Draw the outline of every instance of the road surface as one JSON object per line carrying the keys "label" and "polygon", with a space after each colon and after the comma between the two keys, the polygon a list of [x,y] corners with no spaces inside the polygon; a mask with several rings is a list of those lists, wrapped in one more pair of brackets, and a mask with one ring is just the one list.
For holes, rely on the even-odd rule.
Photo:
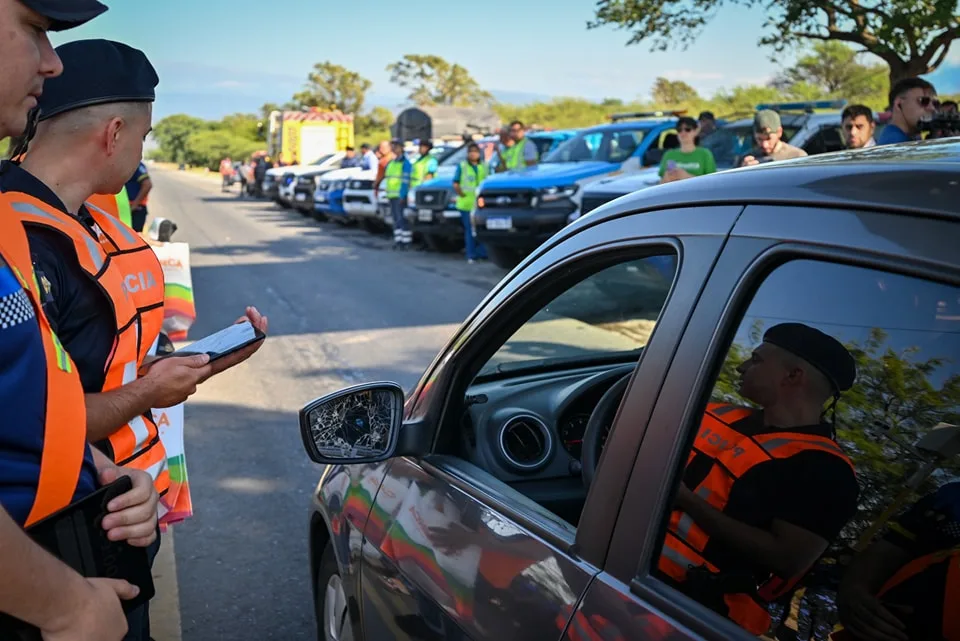
{"label": "road surface", "polygon": [[168,595],[158,597],[154,620],[176,608],[176,590],[184,641],[252,639],[289,641],[315,639],[306,536],[309,499],[321,471],[303,452],[297,421],[297,409],[316,397],[360,381],[395,380],[409,390],[454,330],[504,273],[488,263],[466,264],[462,257],[391,251],[389,240],[330,224],[321,224],[268,203],[237,200],[236,192],[221,194],[218,177],[154,169],[150,214],[174,220],[179,228],[173,240],[190,242],[193,280],[198,316],[190,337],[200,338],[236,320],[251,303],[270,318],[270,336],[258,354],[246,364],[206,382],[186,406],[186,452],[195,516],[175,528],[176,581],[161,582]]}

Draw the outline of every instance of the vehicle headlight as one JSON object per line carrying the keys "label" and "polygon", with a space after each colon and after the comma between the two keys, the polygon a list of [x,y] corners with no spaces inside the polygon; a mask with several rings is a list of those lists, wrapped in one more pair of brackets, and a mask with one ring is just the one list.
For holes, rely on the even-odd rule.
{"label": "vehicle headlight", "polygon": [[409,189],[407,200],[407,207],[411,208],[415,207],[416,201],[416,188]]}
{"label": "vehicle headlight", "polygon": [[539,198],[540,202],[548,203],[571,198],[577,193],[579,186],[577,185],[572,185],[570,186],[563,186],[551,187],[540,190]]}

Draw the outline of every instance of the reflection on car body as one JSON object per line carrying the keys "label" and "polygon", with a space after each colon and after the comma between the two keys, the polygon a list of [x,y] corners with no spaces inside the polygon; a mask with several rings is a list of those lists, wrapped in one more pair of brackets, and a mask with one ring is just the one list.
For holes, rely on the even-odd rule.
{"label": "reflection on car body", "polygon": [[[951,491],[960,481],[960,256],[960,213],[957,209],[960,142],[928,142],[820,156],[659,186],[601,207],[540,247],[500,283],[467,319],[406,398],[384,383],[364,386],[385,392],[395,414],[390,437],[361,457],[318,456],[310,429],[302,431],[311,458],[329,464],[314,496],[310,540],[318,622],[329,638],[580,640],[584,638],[733,639],[756,635],[779,639],[868,636],[879,625],[871,604],[889,609],[913,638],[944,638],[958,620],[949,600],[960,516]],[[849,386],[818,356],[767,332],[772,327],[796,322],[839,342],[855,363],[855,377]],[[733,480],[724,503],[698,496],[691,470],[698,455],[712,473],[739,450],[755,452],[751,468]],[[840,508],[840,491],[816,468],[801,475],[773,472],[823,452],[849,462],[857,480]],[[835,380],[841,397],[799,423],[785,414],[782,400],[825,384]],[[664,571],[667,531],[702,558],[672,575]],[[704,431],[707,408],[726,423],[723,448]],[[358,393],[351,388],[306,407],[300,425],[309,426],[310,413]],[[725,556],[690,535],[699,531],[732,549]],[[732,407],[754,423],[741,424],[717,408]]]}

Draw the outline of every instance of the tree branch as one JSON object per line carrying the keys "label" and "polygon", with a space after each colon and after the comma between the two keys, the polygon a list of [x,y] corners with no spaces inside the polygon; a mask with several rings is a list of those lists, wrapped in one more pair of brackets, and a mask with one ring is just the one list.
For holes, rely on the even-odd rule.
{"label": "tree branch", "polygon": [[[925,73],[929,73],[939,67],[944,60],[949,50],[951,42],[955,39],[960,38],[960,26],[945,31],[931,41],[919,59],[926,69]],[[934,61],[934,55],[937,51],[936,59]]]}

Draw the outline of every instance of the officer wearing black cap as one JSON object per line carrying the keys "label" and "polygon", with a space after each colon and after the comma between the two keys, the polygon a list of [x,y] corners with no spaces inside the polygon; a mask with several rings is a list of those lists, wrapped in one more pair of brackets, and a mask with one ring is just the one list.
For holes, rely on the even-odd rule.
{"label": "officer wearing black cap", "polygon": [[859,490],[853,464],[834,439],[834,427],[824,419],[843,391],[851,389],[857,375],[854,359],[839,341],[810,326],[798,323],[784,323],[770,328],[748,360],[737,367],[741,378],[738,394],[762,408],[758,410],[718,403],[708,405],[683,476],[658,568],[683,591],[758,635],[766,633],[771,623],[767,607],[794,589],[856,512]]}
{"label": "officer wearing black cap", "polygon": [[[5,414],[0,424],[0,572],[7,589],[0,591],[0,612],[38,627],[46,640],[120,640],[127,628],[119,600],[135,597],[137,591],[125,582],[84,578],[34,544],[21,528],[24,524],[62,508],[96,489],[98,471],[80,428],[75,450],[62,439],[73,433],[71,425],[50,415],[60,410],[81,421],[84,414],[82,389],[69,360],[57,359],[57,344],[39,304],[26,238],[16,212],[4,196],[0,211],[0,372],[0,406]],[[34,106],[44,82],[62,73],[62,65],[44,32],[65,29],[82,24],[107,9],[94,0],[0,0],[0,82],[0,138],[15,136],[24,131],[28,110]],[[50,490],[60,497],[39,509],[42,493],[51,499]],[[55,466],[44,464],[53,449],[60,453]]]}

